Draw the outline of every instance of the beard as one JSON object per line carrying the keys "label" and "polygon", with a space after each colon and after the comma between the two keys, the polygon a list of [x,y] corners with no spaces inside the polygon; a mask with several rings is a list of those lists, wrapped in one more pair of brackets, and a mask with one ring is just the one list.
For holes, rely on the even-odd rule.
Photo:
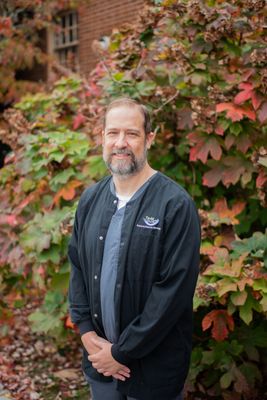
{"label": "beard", "polygon": [[[124,149],[115,151],[108,155],[103,155],[104,162],[109,170],[114,174],[122,177],[126,177],[134,175],[143,169],[146,163],[147,159],[147,151],[146,146],[142,155],[138,159],[131,150]],[[130,156],[124,160],[113,160],[113,156],[117,154],[124,154]]]}

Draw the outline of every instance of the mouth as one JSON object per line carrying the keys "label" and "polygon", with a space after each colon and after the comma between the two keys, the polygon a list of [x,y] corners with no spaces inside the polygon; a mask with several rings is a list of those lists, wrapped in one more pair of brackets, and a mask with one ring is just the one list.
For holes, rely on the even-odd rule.
{"label": "mouth", "polygon": [[113,157],[115,157],[119,159],[122,159],[130,157],[130,155],[128,154],[114,154]]}
{"label": "mouth", "polygon": [[114,157],[118,159],[125,159],[131,157],[131,154],[129,153],[114,153],[113,152],[112,157]]}

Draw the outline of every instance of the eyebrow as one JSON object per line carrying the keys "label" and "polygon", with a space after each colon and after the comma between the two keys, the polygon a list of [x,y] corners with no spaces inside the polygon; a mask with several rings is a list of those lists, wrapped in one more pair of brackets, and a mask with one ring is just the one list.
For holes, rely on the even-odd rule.
{"label": "eyebrow", "polygon": [[[127,132],[131,131],[132,132],[140,133],[140,130],[132,128],[127,128],[126,131]],[[118,131],[121,129],[114,127],[115,128],[111,127],[110,128],[106,128],[106,131]]]}

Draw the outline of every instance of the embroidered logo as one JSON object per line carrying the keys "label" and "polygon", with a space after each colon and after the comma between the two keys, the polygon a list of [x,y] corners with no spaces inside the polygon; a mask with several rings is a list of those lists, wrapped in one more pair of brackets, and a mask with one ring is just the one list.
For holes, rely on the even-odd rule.
{"label": "embroidered logo", "polygon": [[143,218],[144,221],[147,226],[152,227],[156,226],[159,222],[159,219],[153,218],[155,217],[151,217],[145,216],[147,217]]}
{"label": "embroidered logo", "polygon": [[152,217],[147,216],[143,218],[143,220],[145,224],[137,224],[137,227],[142,228],[158,230],[159,230],[160,232],[161,228],[157,226],[160,220],[153,217]]}

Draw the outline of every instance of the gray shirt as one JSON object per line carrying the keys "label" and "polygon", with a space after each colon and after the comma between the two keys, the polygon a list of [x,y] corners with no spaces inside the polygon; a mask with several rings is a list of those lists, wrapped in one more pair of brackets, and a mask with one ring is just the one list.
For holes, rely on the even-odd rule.
{"label": "gray shirt", "polygon": [[[106,235],[103,258],[102,263],[100,285],[101,309],[103,326],[107,339],[112,343],[117,343],[117,336],[115,326],[115,322],[114,299],[118,265],[119,254],[121,243],[121,231],[126,207],[124,207],[117,209],[112,218]],[[145,189],[156,174],[155,174],[145,182],[132,197],[130,201],[134,201]],[[113,181],[111,181],[111,190],[115,195],[115,190]]]}

